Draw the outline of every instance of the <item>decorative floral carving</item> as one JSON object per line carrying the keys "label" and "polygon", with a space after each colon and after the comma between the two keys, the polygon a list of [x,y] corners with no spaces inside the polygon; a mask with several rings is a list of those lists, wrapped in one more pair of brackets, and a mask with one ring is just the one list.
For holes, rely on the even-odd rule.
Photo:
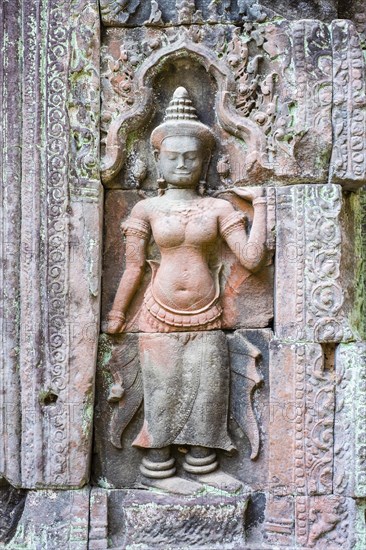
{"label": "decorative floral carving", "polygon": [[365,452],[366,446],[366,431],[364,419],[366,412],[366,345],[361,343],[341,344],[336,352],[337,394],[337,401],[335,423],[335,473],[334,477],[335,491],[345,496],[366,498],[366,456]]}
{"label": "decorative floral carving", "polygon": [[109,24],[124,24],[128,21],[130,16],[135,13],[140,4],[140,0],[100,0],[100,7],[102,18],[104,23]]}
{"label": "decorative floral carving", "polygon": [[[334,184],[297,186],[277,191],[277,251],[278,257],[286,258],[286,271],[284,275],[286,290],[282,286],[282,276],[278,278],[278,293],[287,292],[291,283],[292,292],[286,303],[287,307],[283,310],[280,302],[277,307],[278,331],[281,337],[296,339],[307,339],[319,342],[336,342],[348,340],[353,336],[346,315],[347,295],[341,283],[341,227],[340,220],[342,200],[341,188]],[[295,236],[288,232],[289,223],[295,224],[296,230]]]}
{"label": "decorative floral carving", "polygon": [[305,468],[307,480],[307,495],[331,494],[333,487],[333,459],[334,401],[334,383],[333,379],[334,365],[328,370],[325,365],[325,359],[321,351],[316,355],[307,359],[306,373],[307,377],[306,386],[306,395],[304,407],[308,412],[305,418],[305,441],[306,455]]}
{"label": "decorative floral carving", "polygon": [[[67,22],[70,14],[66,0],[60,2],[51,0],[49,10],[50,23],[48,37],[49,46],[48,51],[47,78],[48,87],[47,136],[48,208],[47,216],[48,226],[47,276],[48,298],[47,325],[48,329],[49,379],[48,386],[57,393],[67,389],[67,375],[69,356],[69,336],[67,320],[68,304],[68,227],[66,222],[68,199],[68,180],[67,176],[68,156],[68,124],[66,110],[59,106],[67,103],[67,73],[64,68],[68,54],[68,41]],[[52,436],[49,441],[50,448],[47,478],[55,484],[67,484],[68,438],[67,439],[68,405],[59,403],[49,414],[50,429]]]}
{"label": "decorative floral carving", "polygon": [[307,251],[305,259],[305,284],[309,298],[306,307],[307,326],[313,331],[315,339],[319,341],[339,341],[342,337],[349,338],[350,334],[349,328],[345,324],[341,314],[344,292],[340,283],[341,237],[341,230],[338,222],[341,208],[341,197],[339,187],[328,185],[326,186],[309,186],[305,188],[305,216]]}
{"label": "decorative floral carving", "polygon": [[189,24],[193,22],[193,17],[196,10],[195,0],[176,0],[176,8],[178,16],[178,22],[181,24]]}
{"label": "decorative floral carving", "polygon": [[347,182],[350,186],[362,185],[365,179],[366,171],[365,139],[366,135],[366,124],[365,64],[358,34],[350,21],[337,21],[332,23],[333,51],[334,108],[333,112],[334,140],[331,163],[333,180]]}

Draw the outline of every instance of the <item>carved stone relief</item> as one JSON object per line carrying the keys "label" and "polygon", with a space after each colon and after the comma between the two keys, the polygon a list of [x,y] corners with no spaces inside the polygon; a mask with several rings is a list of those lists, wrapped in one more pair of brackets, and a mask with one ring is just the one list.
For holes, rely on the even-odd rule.
{"label": "carved stone relief", "polygon": [[80,489],[72,491],[59,491],[47,490],[29,491],[26,498],[24,510],[11,541],[4,547],[10,550],[16,550],[20,548],[33,549],[40,545],[47,549],[66,548],[82,550],[88,550],[88,541],[89,489]]}
{"label": "carved stone relief", "polygon": [[[150,120],[159,121],[153,91],[155,78],[158,97],[163,97],[167,90],[178,82],[173,75],[179,72],[184,79],[191,79],[195,65],[203,71],[192,90],[197,104],[204,97],[209,98],[216,110],[218,120],[214,127],[220,132],[223,159],[227,156],[230,167],[221,178],[221,185],[265,182],[270,177],[275,180],[324,181],[327,177],[331,149],[332,55],[329,30],[325,25],[315,21],[287,22],[272,22],[260,25],[254,21],[246,24],[244,32],[232,26],[213,27],[208,25],[163,29],[138,28],[134,29],[108,29],[102,56],[102,130],[104,134],[105,152],[103,156],[102,177],[108,187],[130,188],[135,186],[149,188],[154,184],[150,174],[155,171],[149,151],[136,141],[133,132],[141,127],[147,143],[153,125]],[[137,159],[145,162],[147,169],[143,179],[136,178],[133,167]],[[164,89],[159,88],[159,82],[164,82]]]}
{"label": "carved stone relief", "polygon": [[[252,403],[253,392],[262,380],[256,369],[256,361],[262,353],[239,333],[227,344],[221,321],[222,311],[220,276],[222,259],[217,249],[222,239],[248,272],[258,272],[268,259],[266,201],[261,188],[232,188],[231,193],[253,204],[254,214],[248,230],[243,213],[234,209],[231,203],[220,198],[201,196],[210,183],[206,178],[215,140],[213,131],[200,121],[186,89],[178,86],[166,110],[164,121],[153,130],[150,139],[157,165],[159,196],[143,199],[134,206],[122,229],[126,237],[126,265],[110,311],[107,316],[105,330],[112,335],[125,331],[130,303],[137,294],[144,274],[148,246],[152,236],[159,260],[149,260],[151,277],[140,303],[137,324],[139,334],[132,357],[124,360],[126,376],[121,374],[118,364],[127,353],[119,349],[112,371],[116,383],[110,388],[109,401],[122,403],[112,412],[110,438],[115,447],[121,447],[121,435],[143,402],[144,421],[132,445],[145,451],[140,464],[140,481],[143,485],[183,494],[196,494],[201,487],[197,482],[236,491],[242,486],[239,481],[218,469],[217,449],[231,453],[235,448],[227,430],[230,398],[232,415],[250,440],[252,460],[259,454],[259,430]],[[178,476],[172,449],[186,448],[182,464],[182,477]],[[231,378],[234,387],[230,389],[230,364],[235,365]],[[168,365],[161,363],[161,357],[167,357]],[[110,191],[112,201],[116,191]]]}
{"label": "carved stone relief", "polygon": [[212,0],[152,0],[148,1],[136,0],[100,0],[102,23],[107,26],[118,26],[163,25],[180,24],[185,25],[209,23],[234,23],[239,25],[252,20],[262,22],[268,17],[280,16],[292,19],[304,18],[309,19],[318,19],[329,21],[337,17],[337,2],[333,0],[323,0],[321,5],[308,1],[302,3],[300,14],[297,3],[293,0],[286,2],[279,0],[272,2],[265,0],[259,3],[254,0],[226,0],[219,2]]}
{"label": "carved stone relief", "polygon": [[334,185],[315,186],[311,185],[299,185],[277,189],[277,248],[276,299],[276,332],[280,338],[294,340],[325,342],[336,342],[353,339],[352,333],[348,318],[352,305],[352,297],[354,282],[348,270],[348,281],[342,270],[343,260],[346,250],[342,250],[342,231],[341,224],[342,198],[341,187]]}
{"label": "carved stone relief", "polygon": [[[95,420],[95,466],[93,475],[95,483],[102,487],[106,485],[111,488],[138,487],[140,482],[139,464],[143,457],[143,451],[131,445],[143,426],[143,391],[141,371],[138,354],[138,334],[124,334],[117,336],[102,336],[100,342],[100,352],[97,375],[96,415]],[[272,331],[265,329],[260,330],[241,330],[228,337],[227,345],[231,364],[231,400],[229,404],[229,432],[237,451],[231,456],[219,451],[220,462],[225,472],[238,475],[242,481],[258,492],[266,482],[268,463],[268,431],[269,421],[268,346]],[[182,453],[173,449],[177,462],[178,471],[182,471]],[[121,468],[121,463],[125,464],[126,468]]]}
{"label": "carved stone relief", "polygon": [[359,519],[364,509],[363,505],[359,506],[353,499],[332,495],[327,496],[301,497],[292,496],[284,497],[272,497],[269,503],[269,513],[274,521],[271,525],[271,529],[267,532],[266,543],[271,546],[279,546],[283,548],[313,548],[321,550],[325,548],[339,549],[346,548],[350,550],[354,548],[363,548],[365,540],[364,524],[359,524]]}
{"label": "carved stone relief", "polygon": [[341,495],[362,498],[366,498],[366,454],[364,421],[366,412],[366,348],[365,343],[342,344],[338,347],[336,357],[336,375],[337,391],[335,425],[335,461],[334,492]]}
{"label": "carved stone relief", "polygon": [[366,173],[365,147],[366,117],[365,72],[365,64],[360,42],[360,38],[353,24],[346,20],[333,22],[332,27],[333,57],[334,107],[332,114],[334,132],[334,140],[331,164],[331,177],[334,182],[341,182],[352,188],[364,182]]}
{"label": "carved stone relief", "polygon": [[271,345],[271,369],[270,373],[271,411],[271,425],[269,444],[270,453],[269,464],[269,483],[272,491],[280,496],[293,494],[304,495],[332,494],[334,398],[334,359],[331,348],[323,350],[319,344],[290,344],[272,340]]}
{"label": "carved stone relief", "polygon": [[1,202],[6,208],[0,209],[0,221],[2,230],[0,238],[0,246],[2,262],[1,276],[0,315],[0,329],[2,340],[2,348],[0,354],[0,426],[1,434],[7,434],[9,443],[5,446],[5,437],[1,437],[0,454],[0,477],[5,477],[14,485],[20,485],[20,439],[19,435],[21,418],[19,403],[18,353],[20,333],[18,318],[17,298],[20,284],[20,255],[19,244],[21,228],[20,179],[21,169],[21,130],[20,79],[19,80],[20,62],[17,56],[19,35],[20,31],[18,18],[19,4],[12,7],[5,5],[0,15],[2,30],[12,46],[3,49],[3,58],[0,64],[2,77],[1,88],[2,101],[0,118],[3,122],[0,129],[1,151],[0,155],[2,171]]}
{"label": "carved stone relief", "polygon": [[16,0],[0,9],[4,41],[0,63],[1,107],[1,224],[0,327],[0,546],[6,548],[162,548],[175,545],[210,550],[217,548],[350,548],[366,548],[365,255],[365,32],[366,12],[361,2],[303,2],[285,1],[135,0],[83,0],[22,3]]}
{"label": "carved stone relief", "polygon": [[[265,264],[259,272],[251,273],[242,265],[223,240],[217,244],[216,254],[219,262],[222,266],[219,279],[222,309],[222,327],[226,329],[258,327],[267,327],[273,317],[273,266],[270,256]],[[103,257],[103,287],[102,318],[104,322],[111,308],[117,286],[125,268],[126,245],[123,241],[121,230],[121,225],[128,217],[132,209],[142,198],[137,190],[107,190],[105,198],[105,245]],[[127,315],[127,332],[138,332],[138,314],[142,304],[143,297],[150,278],[150,269],[146,269],[141,286],[141,290],[135,297],[132,302]],[[243,212],[252,224],[253,216],[253,209],[248,202],[233,192],[226,192],[217,196],[232,203],[237,210]],[[155,261],[159,261],[159,251],[152,240],[148,247],[148,257]],[[269,225],[273,206],[271,192],[267,192],[267,216]],[[271,227],[269,227],[267,237],[268,247],[273,249],[273,242],[269,242]],[[156,191],[149,191],[144,194],[149,197],[156,195]],[[244,253],[244,247],[238,243],[238,250]]]}
{"label": "carved stone relief", "polygon": [[[14,13],[4,13],[10,39],[6,48],[6,65],[13,58],[12,77],[7,81],[5,95],[8,101],[21,100],[21,108],[8,110],[17,118],[6,123],[8,164],[12,193],[4,212],[5,242],[11,275],[5,277],[12,290],[6,292],[2,319],[6,319],[3,328],[5,378],[1,375],[3,442],[8,441],[1,448],[1,473],[10,483],[24,488],[47,487],[79,487],[88,481],[92,423],[94,368],[97,345],[97,327],[99,315],[101,186],[99,178],[99,37],[98,3],[93,0],[79,0],[71,5],[67,2],[49,2],[45,5],[28,4],[21,11],[19,3],[14,3]],[[19,55],[23,47],[27,55]]]}

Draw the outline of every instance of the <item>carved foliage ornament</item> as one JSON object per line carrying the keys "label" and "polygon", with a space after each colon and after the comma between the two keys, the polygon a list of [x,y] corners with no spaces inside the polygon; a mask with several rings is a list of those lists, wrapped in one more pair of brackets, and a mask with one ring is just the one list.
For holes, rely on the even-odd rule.
{"label": "carved foliage ornament", "polygon": [[[249,62],[239,60],[246,45],[236,36],[227,46],[227,54],[221,59],[209,48],[200,42],[201,30],[196,34],[191,30],[183,28],[146,41],[141,49],[131,45],[131,50],[122,43],[119,58],[112,58],[108,53],[105,57],[106,70],[104,74],[105,90],[112,89],[114,93],[108,92],[108,104],[104,106],[102,121],[107,134],[105,140],[105,154],[102,166],[102,180],[107,182],[114,178],[124,164],[126,157],[126,141],[128,133],[142,126],[152,115],[154,106],[152,82],[158,71],[171,59],[186,58],[192,56],[201,63],[214,78],[217,84],[216,111],[219,122],[226,131],[244,141],[249,149],[245,160],[249,167],[257,164],[263,167],[268,167],[266,134],[272,122],[275,109],[274,78],[272,74],[263,79],[258,76],[259,57]],[[235,94],[239,89],[238,102],[234,104],[232,98]]]}
{"label": "carved foliage ornament", "polygon": [[[168,5],[160,0],[150,0],[149,5],[150,15],[145,22],[143,20],[141,12],[147,13],[144,4],[141,0],[100,0],[100,8],[103,22],[105,25],[122,26],[135,23],[139,24],[160,25],[163,23],[161,16],[162,11],[166,12],[165,23],[175,23],[187,25],[194,23],[203,23],[204,21],[217,22],[252,20],[263,22],[267,17],[275,14],[272,10],[259,5],[255,0],[238,0],[238,4],[237,8],[233,7],[231,0],[225,0],[221,2],[217,2],[217,0],[206,0],[203,2],[202,9],[197,9],[197,4],[196,0],[173,0]],[[137,19],[133,18],[136,14]]]}

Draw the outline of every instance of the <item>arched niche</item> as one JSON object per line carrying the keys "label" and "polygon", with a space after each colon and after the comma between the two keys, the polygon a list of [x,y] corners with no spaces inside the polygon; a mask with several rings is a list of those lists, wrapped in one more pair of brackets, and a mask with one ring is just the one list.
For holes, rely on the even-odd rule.
{"label": "arched niche", "polygon": [[[209,124],[214,122],[218,134],[222,130],[238,138],[242,143],[245,152],[251,163],[258,163],[262,166],[266,166],[265,145],[265,137],[254,123],[249,118],[241,117],[235,109],[233,102],[236,86],[230,66],[225,62],[219,59],[217,55],[206,47],[191,41],[185,38],[169,46],[165,46],[149,56],[136,72],[133,84],[135,102],[132,107],[118,116],[110,125],[107,136],[105,154],[102,164],[102,180],[109,187],[121,187],[115,179],[125,164],[129,153],[133,152],[133,144],[138,139],[146,145],[148,141],[149,132],[163,117],[164,108],[172,95],[174,86],[186,85],[192,95],[202,121]],[[147,150],[143,150],[144,158],[148,154]],[[206,107],[200,110],[200,103]]]}

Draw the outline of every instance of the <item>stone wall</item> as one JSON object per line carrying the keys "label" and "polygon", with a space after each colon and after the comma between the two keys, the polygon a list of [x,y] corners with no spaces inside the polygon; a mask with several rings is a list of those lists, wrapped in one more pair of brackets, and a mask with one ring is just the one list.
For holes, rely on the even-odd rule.
{"label": "stone wall", "polygon": [[[366,144],[365,46],[366,12],[362,2],[275,2],[188,0],[166,1],[56,0],[4,1],[0,11],[3,42],[1,66],[1,224],[0,479],[0,547],[12,549],[103,548],[237,548],[356,548],[366,548],[366,304]],[[175,89],[186,87],[201,121],[215,133],[216,146],[208,168],[205,197],[224,199],[246,218],[248,235],[255,223],[255,207],[247,196],[247,189],[263,190],[266,198],[266,259],[254,273],[241,264],[243,242],[238,242],[239,254],[222,241],[214,249],[221,267],[219,289],[223,311],[221,326],[230,358],[230,391],[228,431],[237,450],[231,455],[219,449],[216,454],[224,475],[218,488],[204,482],[196,493],[147,486],[139,470],[144,451],[131,445],[144,423],[143,385],[138,347],[140,333],[139,316],[151,276],[147,269],[129,310],[124,334],[107,334],[108,317],[126,262],[128,247],[119,229],[137,203],[157,196],[157,172],[149,141],[152,130],[160,125]],[[187,449],[178,445],[172,452],[182,480]],[[159,249],[154,241],[148,242],[148,259],[159,260]],[[183,346],[195,339],[189,332]]]}

